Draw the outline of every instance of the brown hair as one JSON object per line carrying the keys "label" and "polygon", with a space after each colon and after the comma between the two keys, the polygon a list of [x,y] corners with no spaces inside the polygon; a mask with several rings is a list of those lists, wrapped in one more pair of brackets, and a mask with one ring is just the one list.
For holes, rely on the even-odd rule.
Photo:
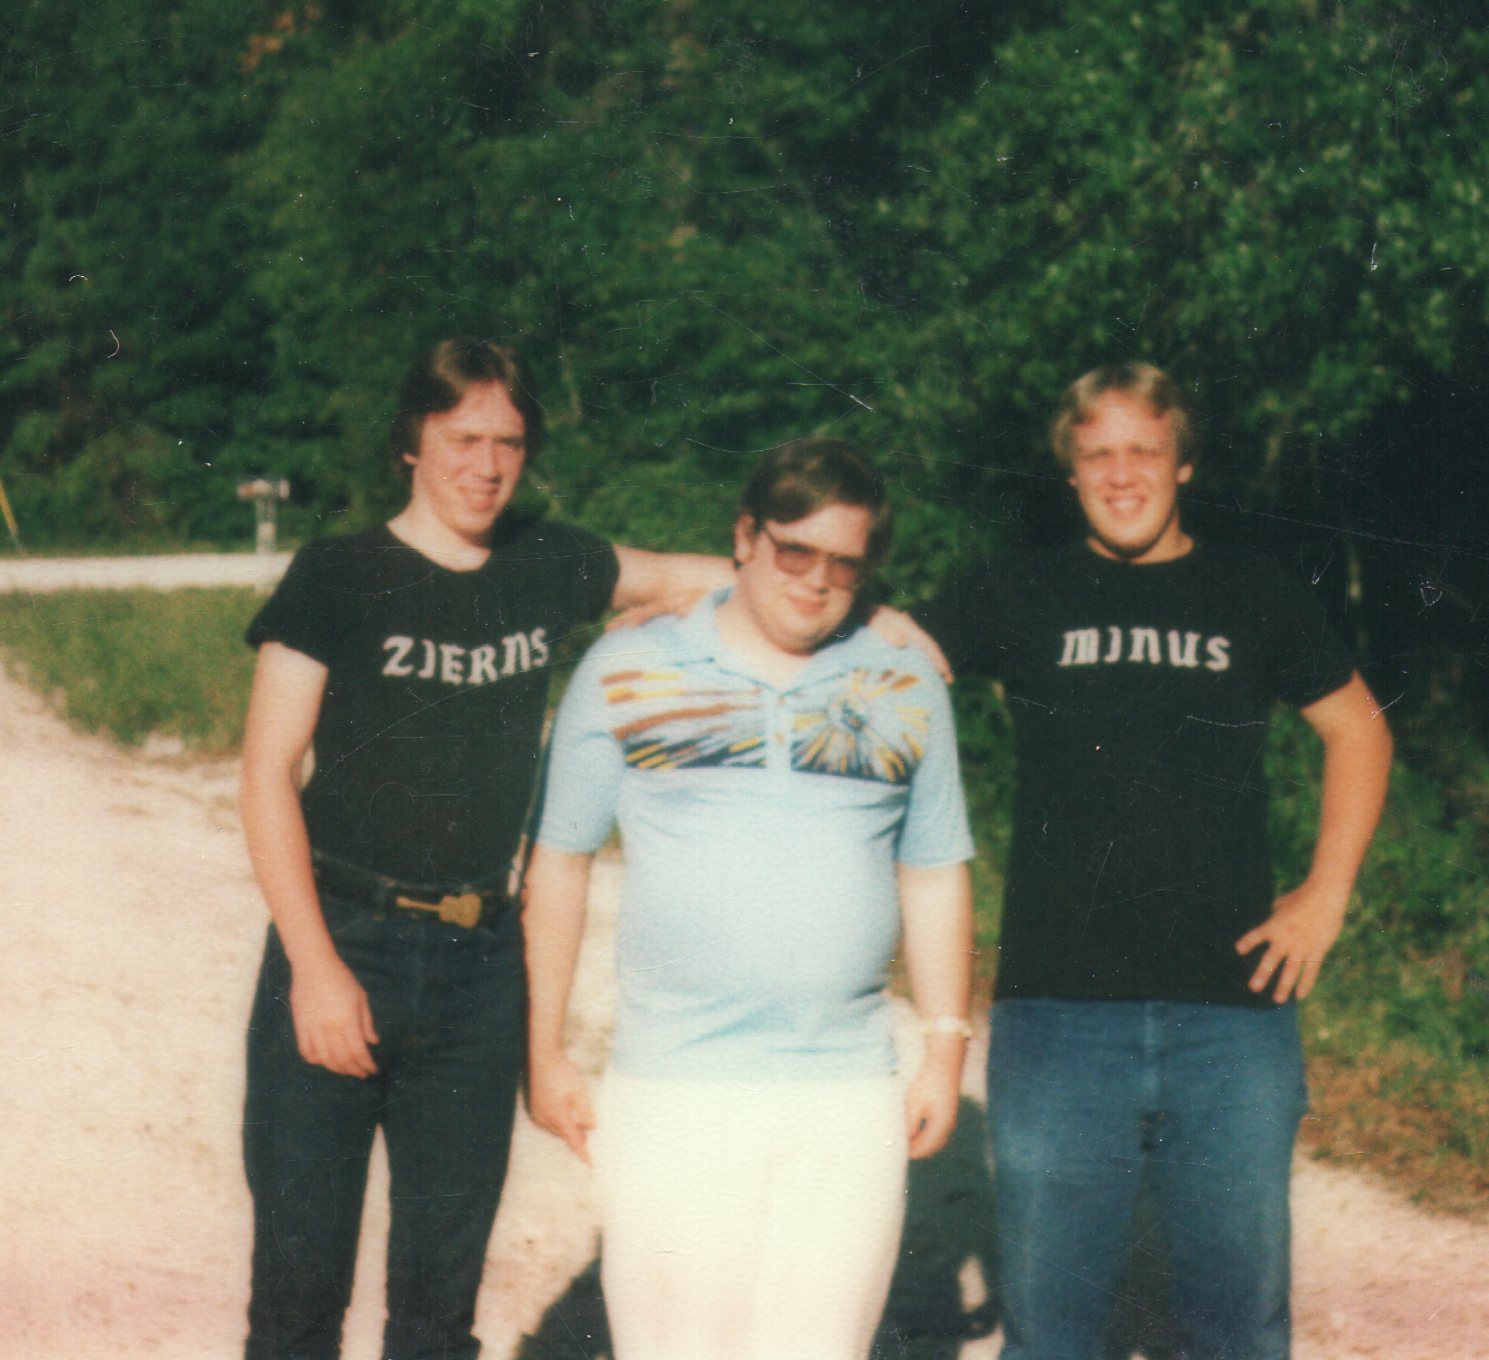
{"label": "brown hair", "polygon": [[1196,452],[1191,417],[1178,384],[1164,371],[1146,362],[1101,366],[1081,376],[1066,389],[1057,403],[1049,429],[1050,443],[1056,459],[1065,471],[1072,471],[1074,461],[1074,428],[1091,419],[1095,402],[1108,392],[1126,395],[1145,404],[1157,415],[1169,414],[1176,439],[1180,466],[1193,464]]}
{"label": "brown hair", "polygon": [[530,467],[536,459],[544,436],[544,413],[527,369],[516,349],[475,337],[452,337],[437,342],[413,360],[402,382],[389,434],[389,449],[400,470],[408,471],[403,454],[417,454],[425,417],[454,409],[472,387],[493,382],[503,386],[525,423],[526,463]]}
{"label": "brown hair", "polygon": [[738,514],[749,517],[758,529],[766,520],[789,525],[833,504],[863,507],[872,514],[866,559],[869,569],[878,566],[887,554],[891,539],[893,514],[883,476],[868,464],[855,447],[839,438],[817,436],[800,439],[777,448],[761,459],[742,489],[738,504]]}

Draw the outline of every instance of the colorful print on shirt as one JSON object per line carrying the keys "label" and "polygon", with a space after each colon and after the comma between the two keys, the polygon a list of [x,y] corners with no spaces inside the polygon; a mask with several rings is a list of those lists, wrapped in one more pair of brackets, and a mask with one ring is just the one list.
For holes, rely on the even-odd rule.
{"label": "colorful print on shirt", "polygon": [[[612,732],[632,769],[668,771],[705,768],[768,768],[769,740],[777,708],[762,687],[701,682],[682,669],[614,671],[602,678],[607,703],[617,713]],[[859,668],[786,696],[784,719],[790,738],[790,768],[796,771],[895,784],[908,783],[923,756],[930,723],[929,709],[914,693],[922,681],[914,674],[896,670]]]}

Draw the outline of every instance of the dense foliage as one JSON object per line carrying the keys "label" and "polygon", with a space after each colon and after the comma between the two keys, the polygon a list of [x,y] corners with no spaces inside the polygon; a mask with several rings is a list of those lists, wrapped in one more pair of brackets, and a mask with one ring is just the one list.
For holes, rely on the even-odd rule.
{"label": "dense foliage", "polygon": [[1040,441],[1045,411],[1070,376],[1111,357],[1148,356],[1182,375],[1204,417],[1204,465],[1187,515],[1210,531],[1269,542],[1314,575],[1363,645],[1379,692],[1422,707],[1447,689],[1489,712],[1479,610],[1489,566],[1479,538],[1489,491],[1469,452],[1489,407],[1485,392],[1489,43],[1474,6],[1389,0],[1255,0],[1216,9],[1172,0],[983,5],[947,0],[816,7],[610,0],[274,1],[16,0],[0,23],[0,179],[7,187],[0,245],[11,285],[0,299],[0,475],[30,543],[247,539],[250,513],[233,498],[238,476],[265,471],[294,479],[293,533],[374,517],[398,494],[380,447],[393,383],[411,350],[432,336],[466,330],[521,339],[542,373],[555,436],[538,475],[562,512],[649,546],[720,546],[721,509],[756,450],[812,429],[869,439],[897,475],[903,523],[894,582],[907,597],[924,593],[966,547],[1058,527],[1069,512]]}

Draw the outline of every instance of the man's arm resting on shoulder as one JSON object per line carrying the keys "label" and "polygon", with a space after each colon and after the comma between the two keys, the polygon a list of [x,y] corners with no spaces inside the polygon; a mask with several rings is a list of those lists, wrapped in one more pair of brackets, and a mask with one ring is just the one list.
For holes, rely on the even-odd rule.
{"label": "man's arm resting on shoulder", "polygon": [[1387,790],[1393,743],[1384,715],[1357,672],[1343,687],[1299,711],[1323,742],[1324,754],[1320,824],[1310,871],[1303,884],[1276,899],[1271,917],[1237,941],[1236,950],[1244,956],[1263,945],[1267,946],[1248,985],[1259,993],[1275,978],[1272,999],[1280,1004],[1292,996],[1306,998],[1315,985],[1323,959],[1339,935],[1360,864],[1378,822]]}
{"label": "man's arm resting on shoulder", "polygon": [[733,579],[733,566],[728,558],[698,554],[655,552],[616,545],[614,549],[619,565],[619,573],[611,601],[611,608],[623,611],[623,623],[637,623],[661,613],[687,613],[702,595],[730,584]]}
{"label": "man's arm resting on shoulder", "polygon": [[[687,615],[703,595],[732,584],[735,570],[729,558],[695,554],[654,552],[616,545],[614,549],[621,568],[611,600],[611,608],[620,611],[607,625],[607,630],[635,626],[661,614]],[[946,681],[952,678],[949,664],[935,640],[906,613],[883,605],[874,609],[869,625],[883,640],[896,647],[915,646],[926,654]]]}
{"label": "man's arm resting on shoulder", "polygon": [[556,850],[538,843],[526,877],[524,921],[529,998],[529,1046],[528,1107],[533,1120],[540,1127],[565,1141],[579,1157],[588,1163],[587,1134],[595,1123],[587,1076],[568,1056],[563,1039],[564,1023],[584,926],[593,854]]}
{"label": "man's arm resting on shoulder", "polygon": [[369,1045],[379,1042],[366,993],[337,952],[323,916],[312,872],[310,846],[299,798],[298,778],[320,711],[328,671],[320,662],[279,643],[267,642],[259,650],[246,724],[240,790],[240,807],[250,859],[292,969],[291,1006],[299,1052],[306,1061],[346,1076],[367,1077],[377,1070]]}
{"label": "man's arm resting on shoulder", "polygon": [[970,876],[965,862],[924,869],[901,863],[898,871],[906,963],[914,1004],[926,1028],[923,1060],[906,1093],[910,1158],[927,1158],[941,1149],[952,1135],[958,1112],[966,1038],[959,1028],[968,1019],[973,944]]}

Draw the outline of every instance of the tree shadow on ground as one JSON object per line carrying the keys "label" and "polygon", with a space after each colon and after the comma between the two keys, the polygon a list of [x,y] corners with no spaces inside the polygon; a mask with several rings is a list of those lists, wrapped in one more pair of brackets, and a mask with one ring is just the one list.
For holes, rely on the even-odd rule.
{"label": "tree shadow on ground", "polygon": [[[953,1139],[936,1157],[909,1164],[905,1230],[884,1316],[873,1350],[874,1360],[954,1360],[966,1340],[989,1334],[997,1324],[998,1308],[995,1274],[995,1218],[993,1189],[985,1151],[983,1111],[976,1103],[963,1098]],[[964,1299],[963,1274],[969,1276],[969,1292],[975,1300],[971,1305]]]}
{"label": "tree shadow on ground", "polygon": [[[997,1212],[982,1107],[964,1099],[953,1141],[935,1159],[911,1164],[904,1240],[884,1319],[873,1352],[873,1360],[956,1360],[965,1342],[991,1334],[1000,1320],[1000,1291],[997,1273]],[[1177,1360],[1180,1349],[1169,1306],[1169,1263],[1155,1214],[1144,1197],[1139,1204],[1128,1267],[1118,1288],[1103,1360],[1125,1360],[1136,1352],[1150,1360]]]}
{"label": "tree shadow on ground", "polygon": [[[997,1215],[994,1190],[986,1151],[983,1112],[975,1102],[963,1100],[955,1136],[940,1155],[909,1167],[905,1231],[884,1317],[872,1351],[873,1360],[957,1360],[964,1343],[991,1334],[999,1320],[999,1292],[996,1274]],[[1123,1360],[1137,1351],[1149,1360],[1177,1360],[1179,1352],[1168,1304],[1169,1265],[1155,1216],[1145,1201],[1140,1204],[1131,1259],[1118,1293],[1105,1360]],[[537,1331],[523,1340],[516,1360],[609,1360],[611,1350],[598,1259],[574,1278],[567,1291],[548,1308]]]}
{"label": "tree shadow on ground", "polygon": [[547,1309],[537,1331],[524,1339],[516,1354],[516,1360],[605,1360],[612,1354],[600,1278],[600,1264],[597,1258],[572,1280],[568,1290]]}

